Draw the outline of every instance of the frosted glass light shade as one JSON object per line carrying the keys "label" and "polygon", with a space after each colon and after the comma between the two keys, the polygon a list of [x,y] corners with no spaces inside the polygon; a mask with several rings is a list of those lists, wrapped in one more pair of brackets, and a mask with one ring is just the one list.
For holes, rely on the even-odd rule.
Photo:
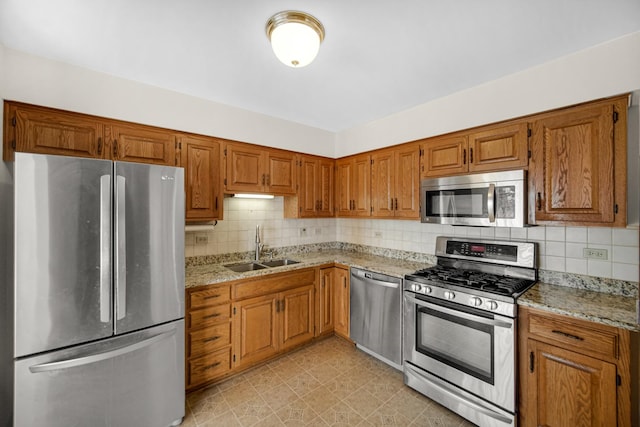
{"label": "frosted glass light shade", "polygon": [[324,29],[319,21],[310,15],[303,12],[291,11],[285,11],[274,15],[267,23],[266,31],[272,45],[272,48],[277,58],[286,65],[291,67],[298,68],[306,66],[314,60],[318,53],[320,45],[324,37]]}

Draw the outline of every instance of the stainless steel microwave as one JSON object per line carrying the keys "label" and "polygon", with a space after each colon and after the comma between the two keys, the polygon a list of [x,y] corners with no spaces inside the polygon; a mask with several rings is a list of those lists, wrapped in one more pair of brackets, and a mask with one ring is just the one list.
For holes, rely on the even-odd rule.
{"label": "stainless steel microwave", "polygon": [[526,170],[514,170],[512,171],[474,174],[459,176],[425,179],[421,180],[421,222],[426,223],[475,226],[512,227],[523,227],[526,222]]}

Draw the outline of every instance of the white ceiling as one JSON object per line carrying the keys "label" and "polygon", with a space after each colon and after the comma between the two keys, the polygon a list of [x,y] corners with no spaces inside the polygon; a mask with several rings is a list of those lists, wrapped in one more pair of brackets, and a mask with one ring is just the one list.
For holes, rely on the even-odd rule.
{"label": "white ceiling", "polygon": [[[0,0],[0,42],[10,48],[117,76],[335,132],[347,129],[630,33],[640,31],[640,0],[334,0]],[[281,64],[272,53],[264,29],[267,19],[274,13],[289,9],[306,11],[319,19],[325,27],[326,37],[316,61],[304,68],[293,69]]]}

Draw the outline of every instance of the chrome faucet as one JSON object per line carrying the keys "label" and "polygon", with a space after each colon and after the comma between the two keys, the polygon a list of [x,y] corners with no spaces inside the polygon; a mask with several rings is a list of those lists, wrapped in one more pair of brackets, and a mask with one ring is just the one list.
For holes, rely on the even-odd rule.
{"label": "chrome faucet", "polygon": [[261,249],[263,245],[261,244],[260,233],[260,226],[258,225],[256,226],[255,247],[255,261],[259,261]]}

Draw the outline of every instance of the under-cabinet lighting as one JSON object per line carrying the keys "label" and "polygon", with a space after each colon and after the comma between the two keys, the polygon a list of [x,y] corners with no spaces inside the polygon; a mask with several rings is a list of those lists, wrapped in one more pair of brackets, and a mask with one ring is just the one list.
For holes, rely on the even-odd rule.
{"label": "under-cabinet lighting", "polygon": [[233,195],[233,197],[239,198],[256,199],[273,199],[274,195],[267,194],[263,194],[243,193],[238,193]]}

